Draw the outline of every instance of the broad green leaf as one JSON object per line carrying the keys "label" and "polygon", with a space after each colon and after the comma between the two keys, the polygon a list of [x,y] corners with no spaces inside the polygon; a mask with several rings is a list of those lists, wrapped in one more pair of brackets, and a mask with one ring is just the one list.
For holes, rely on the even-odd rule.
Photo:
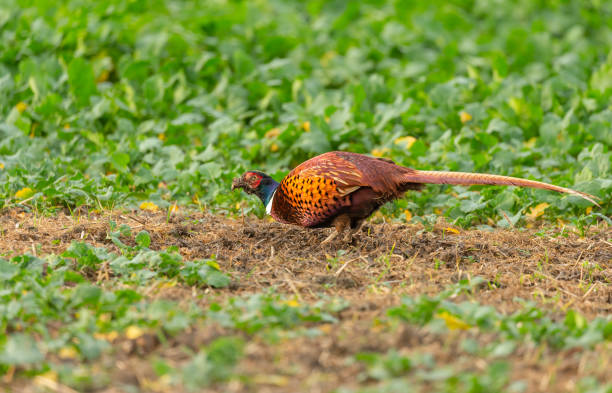
{"label": "broad green leaf", "polygon": [[144,230],[142,230],[136,235],[135,240],[139,247],[146,248],[150,247],[151,240],[150,236],[148,232]]}
{"label": "broad green leaf", "polygon": [[130,156],[126,153],[118,152],[114,152],[111,156],[111,163],[113,164],[114,168],[122,172],[127,170],[128,165],[130,161]]}
{"label": "broad green leaf", "polygon": [[90,63],[86,60],[80,57],[74,57],[71,61],[68,67],[68,79],[71,92],[78,106],[84,107],[90,105],[90,96],[97,94],[97,89],[93,72],[93,69]]}
{"label": "broad green leaf", "polygon": [[0,281],[6,281],[10,280],[14,277],[19,273],[19,267],[15,265],[4,259],[0,259]]}
{"label": "broad green leaf", "polygon": [[19,333],[14,333],[9,336],[2,349],[0,349],[0,364],[9,365],[20,365],[35,364],[41,362],[44,358],[44,356],[35,340],[31,335]]}

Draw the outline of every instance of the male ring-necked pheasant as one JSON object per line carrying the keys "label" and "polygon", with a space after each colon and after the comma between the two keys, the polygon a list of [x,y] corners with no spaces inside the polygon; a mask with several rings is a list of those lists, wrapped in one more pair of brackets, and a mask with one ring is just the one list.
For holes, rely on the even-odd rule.
{"label": "male ring-necked pheasant", "polygon": [[582,192],[537,181],[490,174],[436,171],[422,171],[400,166],[388,159],[371,157],[351,152],[334,151],[322,154],[306,161],[295,168],[279,183],[264,173],[257,171],[247,171],[240,177],[233,180],[232,189],[241,188],[249,194],[256,194],[266,207],[266,212],[279,222],[313,228],[329,227],[334,226],[336,230],[323,243],[327,242],[350,227],[349,237],[360,227],[364,220],[384,204],[400,197],[408,190],[420,190],[425,183],[436,184],[475,185],[506,185],[545,189],[575,195],[596,204],[594,196]]}

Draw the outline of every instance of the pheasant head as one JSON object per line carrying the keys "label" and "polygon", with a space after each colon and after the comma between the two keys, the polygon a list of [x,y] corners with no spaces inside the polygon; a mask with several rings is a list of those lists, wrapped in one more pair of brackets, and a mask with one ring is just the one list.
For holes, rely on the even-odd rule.
{"label": "pheasant head", "polygon": [[265,173],[257,171],[246,171],[241,177],[235,178],[233,180],[231,189],[234,190],[241,187],[247,194],[255,194],[262,202],[266,206],[269,204],[275,191],[279,184],[279,183]]}

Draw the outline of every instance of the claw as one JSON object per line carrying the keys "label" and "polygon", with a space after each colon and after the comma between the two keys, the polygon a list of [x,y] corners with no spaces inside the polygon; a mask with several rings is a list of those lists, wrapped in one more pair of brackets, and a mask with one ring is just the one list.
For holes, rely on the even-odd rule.
{"label": "claw", "polygon": [[321,242],[321,245],[326,244],[332,241],[338,234],[338,232],[337,231],[333,231],[326,239]]}
{"label": "claw", "polygon": [[347,214],[343,214],[338,216],[333,220],[333,226],[337,229],[320,244],[325,244],[329,242],[334,239],[337,235],[343,233],[345,230],[350,224],[350,218]]}

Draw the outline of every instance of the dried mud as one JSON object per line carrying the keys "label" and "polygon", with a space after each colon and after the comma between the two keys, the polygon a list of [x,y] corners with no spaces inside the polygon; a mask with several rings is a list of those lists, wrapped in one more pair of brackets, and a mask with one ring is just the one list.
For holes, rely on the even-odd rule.
{"label": "dried mud", "polygon": [[[441,222],[428,232],[422,226],[369,222],[350,244],[340,241],[324,246],[319,245],[330,230],[307,230],[253,218],[231,219],[203,213],[167,216],[160,213],[113,212],[107,215],[38,217],[11,209],[0,214],[0,255],[62,253],[73,240],[82,240],[113,249],[114,245],[107,237],[110,219],[130,226],[134,232],[144,229],[151,234],[151,249],[177,246],[186,260],[216,256],[222,269],[232,275],[233,281],[229,288],[213,291],[221,297],[262,291],[272,286],[304,302],[315,301],[321,294],[344,297],[351,306],[341,313],[339,323],[313,326],[324,332],[321,336],[283,339],[280,345],[273,345],[258,337],[245,337],[248,343],[237,371],[250,377],[244,381],[236,381],[208,390],[231,392],[328,392],[340,386],[352,387],[365,386],[373,382],[364,377],[363,366],[349,360],[357,353],[365,351],[384,352],[394,349],[404,353],[430,352],[438,363],[473,371],[483,370],[488,365],[481,359],[472,357],[459,349],[463,339],[474,338],[483,346],[493,337],[471,331],[455,331],[447,335],[435,334],[410,325],[379,326],[374,321],[385,317],[386,308],[399,304],[401,295],[434,294],[465,277],[481,276],[490,282],[474,294],[479,302],[492,305],[500,312],[508,313],[518,308],[517,297],[530,300],[560,316],[570,307],[590,318],[611,315],[612,308],[612,228],[605,226],[591,228],[583,238],[567,230],[499,230],[492,232],[473,230],[455,230]],[[559,351],[521,346],[511,357],[513,378],[527,380],[527,392],[573,391],[578,380],[585,376],[593,376],[603,382],[609,381],[612,367],[612,345],[605,343],[592,351],[574,350]],[[100,367],[111,371],[112,385],[98,391],[119,392],[125,384],[138,385],[143,391],[164,391],[164,387],[156,384],[150,360],[153,355],[175,362],[185,361],[185,347],[196,349],[226,332],[220,327],[205,325],[161,345],[155,337],[142,336],[140,341],[116,342],[117,353],[100,361]],[[202,294],[212,289],[177,287],[152,291],[148,296],[207,302]],[[36,387],[24,384],[23,391],[36,391]]]}

